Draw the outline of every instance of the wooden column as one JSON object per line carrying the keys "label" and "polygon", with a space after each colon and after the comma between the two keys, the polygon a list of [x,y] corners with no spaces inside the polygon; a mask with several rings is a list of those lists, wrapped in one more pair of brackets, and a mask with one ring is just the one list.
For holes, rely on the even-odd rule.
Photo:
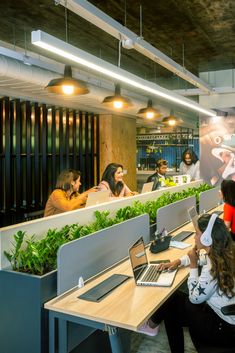
{"label": "wooden column", "polygon": [[115,115],[100,115],[100,179],[106,166],[106,165],[112,162],[123,164],[123,168],[127,170],[127,175],[124,176],[124,180],[131,190],[136,190],[136,120],[133,118]]}

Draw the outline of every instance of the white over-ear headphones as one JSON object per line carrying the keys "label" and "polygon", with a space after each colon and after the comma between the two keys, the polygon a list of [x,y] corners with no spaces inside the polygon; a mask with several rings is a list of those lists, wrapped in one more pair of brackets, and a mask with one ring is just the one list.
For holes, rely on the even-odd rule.
{"label": "white over-ear headphones", "polygon": [[200,238],[201,245],[208,246],[212,245],[212,239],[211,235],[213,227],[217,217],[218,217],[218,214],[213,213],[211,217],[210,218],[209,222],[206,229],[205,230],[202,234]]}

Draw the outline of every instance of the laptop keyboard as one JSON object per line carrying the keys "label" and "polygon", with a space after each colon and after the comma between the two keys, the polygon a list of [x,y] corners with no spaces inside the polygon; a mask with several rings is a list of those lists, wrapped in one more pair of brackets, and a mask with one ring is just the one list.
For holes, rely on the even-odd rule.
{"label": "laptop keyboard", "polygon": [[141,279],[142,282],[156,282],[160,275],[161,271],[159,271],[157,266],[150,266],[145,274]]}

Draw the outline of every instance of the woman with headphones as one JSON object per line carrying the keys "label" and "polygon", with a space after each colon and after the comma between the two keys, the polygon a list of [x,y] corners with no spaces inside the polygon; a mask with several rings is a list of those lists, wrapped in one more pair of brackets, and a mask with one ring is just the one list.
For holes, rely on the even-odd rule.
{"label": "woman with headphones", "polygon": [[[162,268],[170,270],[180,266],[190,266],[190,271],[188,281],[188,294],[179,290],[154,314],[148,322],[148,326],[153,329],[164,319],[167,335],[172,353],[184,353],[184,344],[183,327],[189,327],[189,331],[193,342],[198,352],[205,352],[205,346],[208,347],[209,345],[225,347],[234,347],[235,343],[235,316],[222,314],[221,308],[231,304],[235,304],[235,255],[234,246],[230,234],[225,225],[223,220],[219,218],[217,214],[204,214],[198,220],[195,237],[195,246],[182,258],[163,265]],[[201,251],[205,252],[203,258],[198,255]]]}

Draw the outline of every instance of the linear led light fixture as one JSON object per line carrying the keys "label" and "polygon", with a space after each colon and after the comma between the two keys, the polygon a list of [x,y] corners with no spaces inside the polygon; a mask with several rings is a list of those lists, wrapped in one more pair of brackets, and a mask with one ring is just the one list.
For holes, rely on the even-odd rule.
{"label": "linear led light fixture", "polygon": [[59,4],[70,10],[112,36],[118,40],[129,41],[131,47],[143,55],[149,58],[173,73],[197,87],[208,94],[212,93],[212,87],[180,65],[156,48],[130,30],[89,2],[85,0],[56,0],[58,4]]}
{"label": "linear led light fixture", "polygon": [[204,114],[210,116],[216,116],[216,111],[205,109],[195,102],[193,102],[186,98],[178,95],[158,85],[145,80],[120,68],[94,56],[61,40],[42,31],[38,30],[36,31],[32,31],[31,36],[31,42],[33,44],[72,61],[103,74],[115,80],[122,82],[156,96],[163,98],[167,100]]}

